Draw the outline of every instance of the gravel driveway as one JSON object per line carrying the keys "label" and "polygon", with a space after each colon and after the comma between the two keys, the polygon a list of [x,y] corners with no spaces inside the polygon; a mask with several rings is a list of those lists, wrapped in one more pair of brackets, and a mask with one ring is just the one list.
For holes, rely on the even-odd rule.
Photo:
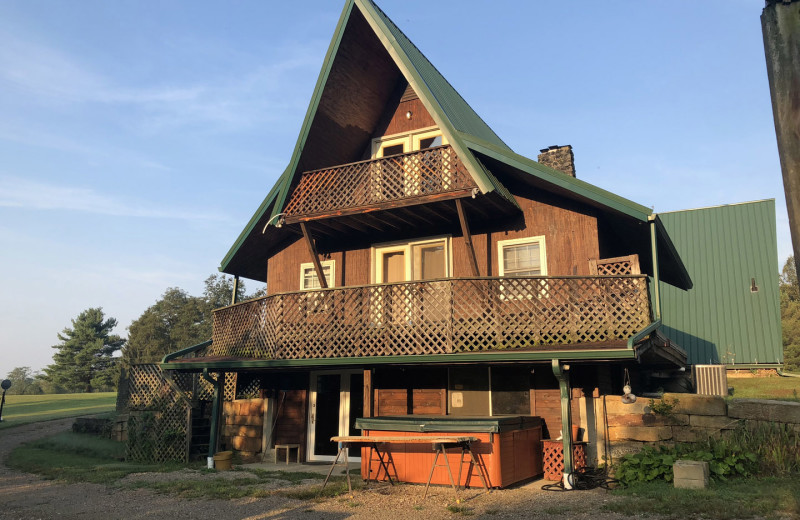
{"label": "gravel driveway", "polygon": [[[393,486],[373,485],[367,490],[357,491],[352,497],[340,497],[314,501],[291,500],[279,494],[257,499],[219,500],[187,500],[142,489],[132,490],[96,484],[62,484],[9,469],[3,464],[0,468],[0,519],[34,519],[71,518],[107,520],[116,519],[247,519],[251,520],[318,519],[453,519],[464,515],[449,511],[446,506],[455,504],[455,493],[448,487],[434,487],[426,500],[421,498],[423,487],[414,485]],[[518,488],[487,493],[470,490],[461,493],[462,503],[472,517],[503,518],[555,518],[613,520],[627,517],[598,510],[602,502],[614,499],[603,490],[562,493],[541,490],[542,480]],[[73,420],[66,419],[17,427],[0,431],[0,460],[4,461],[13,448],[24,442],[51,435],[69,429]]]}

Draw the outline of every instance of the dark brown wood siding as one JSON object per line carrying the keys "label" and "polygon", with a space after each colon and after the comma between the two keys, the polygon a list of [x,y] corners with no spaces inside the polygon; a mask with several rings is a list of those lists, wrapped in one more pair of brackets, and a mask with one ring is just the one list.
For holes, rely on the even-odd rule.
{"label": "dark brown wood siding", "polygon": [[[379,125],[372,137],[377,138],[389,135],[400,134],[434,126],[437,124],[427,111],[420,99],[415,98],[404,101],[399,101],[396,105],[387,107],[388,113],[384,115],[384,120],[383,124]],[[412,115],[411,119],[408,119],[406,114],[410,111]]]}
{"label": "dark brown wood siding", "polygon": [[[548,273],[552,276],[589,275],[589,261],[599,258],[598,231],[597,217],[594,210],[563,198],[543,192],[531,193],[520,190],[515,196],[522,211],[518,217],[482,225],[486,220],[472,215],[473,239],[480,276],[499,276],[497,243],[502,240],[541,236],[545,237]],[[371,284],[370,243],[375,244],[396,240],[398,236],[377,234],[359,237],[361,243],[357,246],[320,249],[321,260],[333,259],[335,263],[335,283],[336,287]],[[268,259],[268,294],[299,290],[300,265],[311,261],[307,246],[299,238]],[[449,232],[452,236],[453,277],[471,276],[467,249],[457,221]],[[430,230],[420,228],[416,234],[418,238],[430,236]],[[404,239],[415,240],[413,231],[403,230]],[[328,244],[340,242],[334,237],[322,237]]]}

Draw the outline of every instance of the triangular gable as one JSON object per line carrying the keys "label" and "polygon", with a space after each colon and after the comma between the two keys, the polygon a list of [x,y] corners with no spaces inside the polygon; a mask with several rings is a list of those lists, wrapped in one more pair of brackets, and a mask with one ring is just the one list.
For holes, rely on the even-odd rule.
{"label": "triangular gable", "polygon": [[317,120],[318,114],[341,47],[347,44],[348,30],[354,31],[355,17],[363,16],[399,71],[417,94],[423,104],[465,165],[481,191],[487,193],[496,190],[512,204],[517,204],[507,191],[472,155],[461,139],[461,133],[476,134],[504,149],[509,149],[441,75],[436,69],[381,10],[370,0],[347,0],[330,46],[288,168],[293,173],[282,180],[271,217],[281,212],[285,206],[294,182],[305,168],[301,167],[309,137]]}
{"label": "triangular gable", "polygon": [[[641,222],[646,222],[653,211],[641,205],[580,180],[570,177],[513,152],[475,112],[401,30],[370,0],[347,0],[344,7],[327,53],[290,161],[288,166],[221,263],[220,270],[229,272],[237,253],[245,244],[266,239],[262,234],[270,223],[274,224],[288,201],[292,187],[303,171],[352,162],[354,158],[338,160],[335,156],[314,162],[307,157],[317,151],[321,136],[332,127],[326,118],[336,117],[325,113],[332,104],[358,97],[337,79],[337,56],[361,33],[368,32],[370,37],[377,40],[374,49],[382,48],[368,57],[371,71],[386,71],[389,66],[410,85],[445,136],[483,193],[495,191],[516,207],[515,199],[484,163],[487,156],[535,177],[551,189]],[[669,254],[671,264],[676,267],[678,286],[691,287],[691,282],[679,258]],[[390,77],[383,82],[394,87],[397,81]],[[372,108],[382,111],[386,104]],[[343,120],[350,114],[341,110]]]}

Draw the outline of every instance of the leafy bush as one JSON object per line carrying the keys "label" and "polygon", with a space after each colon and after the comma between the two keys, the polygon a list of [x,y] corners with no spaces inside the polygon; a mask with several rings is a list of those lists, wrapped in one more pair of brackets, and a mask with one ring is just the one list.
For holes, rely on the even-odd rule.
{"label": "leafy bush", "polygon": [[694,444],[677,444],[673,446],[645,447],[640,453],[624,455],[619,464],[615,476],[624,487],[636,482],[650,482],[660,480],[671,482],[673,478],[673,464],[678,460],[708,461],[711,477],[725,481],[728,477],[749,476],[756,468],[757,455],[750,451],[745,451],[735,444],[724,441],[710,439],[706,442]]}

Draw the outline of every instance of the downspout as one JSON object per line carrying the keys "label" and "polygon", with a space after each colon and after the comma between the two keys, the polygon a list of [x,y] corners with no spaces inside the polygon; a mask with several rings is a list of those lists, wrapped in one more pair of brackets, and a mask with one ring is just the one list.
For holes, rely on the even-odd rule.
{"label": "downspout", "polygon": [[237,294],[239,286],[239,276],[235,274],[233,282],[233,287],[231,301],[231,305],[233,305],[237,303]]}
{"label": "downspout", "polygon": [[208,469],[214,469],[214,461],[213,457],[216,450],[219,411],[221,394],[220,387],[222,383],[222,374],[220,374],[219,379],[215,379],[210,376],[206,367],[202,373],[202,377],[208,381],[214,388],[213,393],[212,415],[211,420],[209,446],[207,461],[207,465]]}
{"label": "downspout", "polygon": [[654,289],[653,293],[654,299],[654,322],[661,322],[661,309],[660,286],[660,274],[658,256],[656,215],[649,215],[648,218],[650,226],[651,244],[652,266],[654,284]]}
{"label": "downspout", "polygon": [[569,378],[568,374],[569,366],[565,365],[562,367],[558,359],[552,359],[552,370],[559,383],[561,402],[561,413],[564,468],[562,480],[564,490],[572,490],[575,482],[573,471],[573,447],[570,402],[570,393]]}
{"label": "downspout", "polygon": [[656,215],[649,215],[648,218],[650,226],[652,267],[653,275],[653,307],[654,319],[649,325],[636,333],[627,340],[627,349],[633,349],[636,343],[637,343],[660,327],[662,323],[661,310],[660,281],[660,274],[658,258]]}

